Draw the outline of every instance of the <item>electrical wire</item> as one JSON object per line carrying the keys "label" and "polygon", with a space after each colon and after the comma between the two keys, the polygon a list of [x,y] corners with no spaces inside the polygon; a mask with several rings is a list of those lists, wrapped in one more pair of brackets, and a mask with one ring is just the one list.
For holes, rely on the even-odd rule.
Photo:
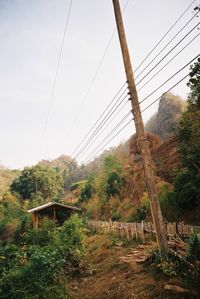
{"label": "electrical wire", "polygon": [[[100,60],[98,65],[94,74],[87,90],[84,96],[78,111],[72,123],[72,126],[70,127],[70,131],[72,131],[80,113],[82,110],[84,106],[90,92],[94,84],[98,74],[100,70],[105,58],[109,48],[115,35],[116,31],[116,26],[115,28],[104,51],[103,55]],[[123,14],[126,9],[128,4],[130,0],[127,0],[127,1],[123,9],[122,14]]]}
{"label": "electrical wire", "polygon": [[196,56],[181,68],[176,72],[169,78],[163,83],[149,94],[142,100],[138,103],[140,104],[143,103],[143,102],[157,91],[162,87],[173,78],[178,74],[189,65],[196,59],[200,56],[200,54],[199,54]]}
{"label": "electrical wire", "polygon": [[120,121],[117,125],[117,126],[112,129],[104,138],[100,143],[98,143],[100,144],[95,147],[90,155],[98,149],[101,144],[107,140],[107,138],[111,136],[123,123],[129,116],[130,114],[131,116],[131,112],[129,111]]}
{"label": "electrical wire", "polygon": [[137,67],[135,70],[135,72],[140,68],[149,57],[160,44],[164,39],[171,31],[175,26],[181,19],[194,3],[197,0],[193,0],[191,3],[184,11],[171,27],[169,29],[158,42],[147,55]]}
{"label": "electrical wire", "polygon": [[[119,111],[117,111],[110,120],[106,127],[105,127],[97,134],[96,135],[95,137],[94,135],[95,139],[93,141],[93,145],[98,138],[108,127],[113,121],[119,113],[119,112],[123,111],[122,110],[128,102],[130,100],[127,100],[122,106]],[[81,156],[84,155],[84,154],[87,150],[89,146],[90,145],[86,146],[86,148],[81,152]]]}
{"label": "electrical wire", "polygon": [[[165,54],[163,58],[158,61],[160,62],[157,62],[155,66],[146,73],[145,76],[144,76],[139,80],[140,81],[136,83],[136,85],[140,84],[157,66],[173,51],[179,44],[181,44],[182,41],[190,34],[199,26],[200,22],[198,22],[183,38],[169,51]],[[137,75],[136,80],[138,77]]]}
{"label": "electrical wire", "polygon": [[[171,44],[171,43],[183,30],[184,29],[185,29],[190,22],[196,17],[199,12],[198,10],[189,20],[174,36],[172,38],[158,53],[147,65],[136,77],[135,79],[136,79],[146,70],[159,55],[166,49],[169,44]],[[196,25],[195,29],[197,27]],[[199,23],[198,24],[199,26]]]}
{"label": "electrical wire", "polygon": [[175,84],[169,89],[164,93],[150,104],[141,111],[142,113],[152,106],[154,104],[159,100],[161,100],[159,99],[163,96],[162,95],[168,93],[170,91],[179,84],[186,79],[189,75],[188,73],[187,75],[186,75],[183,77]]}
{"label": "electrical wire", "polygon": [[70,3],[69,8],[67,14],[65,26],[64,31],[62,38],[61,43],[59,54],[54,77],[53,82],[51,93],[48,105],[47,114],[45,120],[45,124],[42,139],[42,143],[44,140],[44,139],[48,123],[50,113],[52,105],[55,92],[56,85],[57,81],[58,74],[61,61],[64,45],[66,34],[68,28],[69,22],[72,6],[73,0],[71,0]]}
{"label": "electrical wire", "polygon": [[[173,49],[177,47],[186,37],[187,36],[199,25],[199,23],[189,31],[175,46],[166,54],[156,66],[155,65],[151,71],[150,69],[150,72],[166,57],[173,51]],[[99,125],[98,128],[99,129],[96,129],[90,137],[89,140],[82,150],[76,155],[79,156],[87,146],[88,149],[88,145],[92,140],[95,136],[96,132],[97,132],[101,129],[103,125]],[[187,26],[196,15],[196,13],[178,32],[164,48],[158,53],[161,53],[170,42]],[[198,35],[191,41],[180,51],[163,67],[154,75],[154,77],[165,67],[176,57],[177,57],[179,53],[188,46]],[[74,152],[77,151],[77,150],[85,140],[94,128],[96,124],[100,118],[98,118],[98,119],[96,122],[92,127],[88,133],[81,142],[75,150]],[[148,97],[158,90],[161,87],[165,84],[177,74],[175,74],[171,77],[158,88],[148,96]],[[193,1],[175,23],[174,26],[180,19],[189,8],[190,8],[194,1]],[[139,83],[146,77],[149,73],[146,75],[145,75]],[[166,35],[167,34],[165,34],[162,39],[163,40]],[[152,51],[148,54],[150,55],[153,51]],[[173,24],[171,27],[172,30],[173,26]],[[155,60],[155,59],[157,56],[153,59]],[[104,113],[106,110],[105,108]],[[157,46],[153,47],[156,48],[156,47]],[[150,81],[152,78],[149,80]]]}
{"label": "electrical wire", "polygon": [[[158,87],[149,94],[142,100],[138,103],[140,104],[147,100],[147,99],[162,87],[173,78],[183,70],[195,60],[200,56],[200,54],[199,54],[195,56],[195,57],[182,67],[165,81]],[[85,152],[88,148],[88,146],[92,141],[96,135],[102,127],[102,125],[97,131],[93,133],[93,134],[89,140],[86,144],[81,150],[74,158],[75,160],[78,157],[80,157],[80,155],[85,153]],[[121,124],[121,120],[114,129],[106,136],[107,139],[109,135],[113,133],[113,130],[115,131]],[[104,143],[104,139],[100,143],[101,145],[103,141]],[[125,116],[124,122],[125,120],[127,116]],[[134,107],[131,108],[134,109]],[[95,140],[96,141],[97,137]],[[92,145],[94,142],[93,140],[93,142]]]}
{"label": "electrical wire", "polygon": [[150,81],[154,78],[168,65],[182,52],[197,38],[200,34],[199,32],[195,37],[190,40],[182,49],[167,62],[163,67],[159,70],[144,84],[137,90],[138,92],[142,90]]}
{"label": "electrical wire", "polygon": [[114,109],[113,111],[112,108],[110,110],[104,118],[103,120],[95,130],[90,137],[86,143],[83,148],[75,157],[76,159],[79,156],[89,143],[91,143],[92,140],[95,136],[107,122],[112,115],[112,113],[114,113],[127,97],[127,94],[126,96],[122,98],[122,99],[119,103]]}
{"label": "electrical wire", "polygon": [[[158,46],[168,34],[175,26],[181,19],[190,8],[193,4],[196,1],[194,0],[193,0],[191,4],[189,5],[175,22],[170,28],[159,41],[155,46],[144,59],[136,69],[136,71],[139,69],[146,60]],[[116,27],[115,30],[113,32],[106,48],[101,59],[96,71],[92,79],[88,89],[85,95],[83,102],[85,102],[85,97],[86,99],[93,85],[98,73],[100,69],[107,52],[114,36],[116,31]],[[124,12],[128,4],[128,1],[127,1],[123,10],[123,12]],[[80,110],[74,120],[74,122],[76,121],[79,114],[80,114]],[[77,148],[79,148],[80,144],[79,144],[73,153],[76,152]],[[82,143],[85,140],[82,140],[81,145]],[[82,109],[83,108],[79,109],[82,110]],[[89,131],[88,135],[90,133]]]}
{"label": "electrical wire", "polygon": [[[131,121],[130,121],[121,129],[104,145],[100,148],[96,154],[91,157],[95,150],[99,148],[99,147],[109,136],[113,134],[116,130],[126,119],[130,114],[132,112],[130,112],[117,124],[116,128],[113,129],[99,144],[87,157],[83,162],[86,163],[88,163],[88,161],[94,158],[101,150],[117,136]],[[179,84],[189,76],[189,74],[188,74],[183,77],[176,83],[168,89],[165,93],[167,93],[168,92]],[[140,112],[142,113],[152,106],[155,103],[162,97],[160,95],[159,97],[146,107]],[[188,63],[177,72],[179,72],[200,56],[200,54],[199,54]],[[141,101],[140,104],[146,100],[147,98],[147,97]],[[165,83],[169,81],[169,79],[165,81]],[[176,72],[175,74],[173,76],[175,76]],[[172,76],[170,77],[171,79],[172,77]],[[155,89],[158,90],[158,89],[159,88]],[[162,85],[163,87],[163,84]],[[134,110],[134,107],[133,108]]]}
{"label": "electrical wire", "polygon": [[[199,54],[196,56],[181,68],[170,77],[158,87],[154,90],[142,100],[138,103],[140,104],[147,100],[147,99],[162,87],[173,78],[183,70],[195,60],[200,56],[200,54]],[[117,128],[119,124],[118,122],[117,126]],[[131,108],[134,109],[134,108],[135,107]],[[101,142],[103,142],[102,140]]]}
{"label": "electrical wire", "polygon": [[92,126],[88,132],[81,141],[75,149],[72,154],[73,156],[78,149],[79,149],[82,144],[86,139],[98,123],[102,117],[103,117],[106,112],[110,107],[116,98],[120,93],[125,86],[126,84],[126,82],[125,82],[114,96],[106,107],[105,109],[98,118],[97,120]]}
{"label": "electrical wire", "polygon": [[[89,156],[84,160],[85,164],[86,164],[96,157],[110,142],[126,128],[134,119],[133,117],[132,119],[125,124],[118,132],[107,141],[107,143],[102,146],[92,157],[88,159]],[[169,92],[171,90],[178,85],[183,81],[190,75],[188,74],[186,75],[180,79],[177,83],[170,87],[165,93]],[[142,114],[145,111],[158,101],[159,101],[163,94],[160,96],[150,104],[141,111]]]}
{"label": "electrical wire", "polygon": [[[140,83],[144,78],[158,66],[161,62],[162,61],[181,43],[184,38],[192,32],[197,26],[197,24],[191,31],[186,34],[182,40],[177,43],[174,48],[171,49],[165,56],[165,57],[160,60],[149,72],[149,73],[144,76],[136,85]],[[86,135],[75,149],[72,155],[77,151],[89,135],[94,128],[95,126],[98,122],[101,117],[101,115],[98,119]],[[177,23],[191,6],[192,5],[194,1],[187,7],[187,8],[174,24],[172,25],[168,31],[163,37],[160,41],[160,43],[164,38]],[[194,15],[179,31],[171,40],[172,41],[178,34],[179,33],[185,28],[194,17]],[[157,74],[166,66],[170,63],[169,61],[162,69],[157,72]],[[159,52],[160,54],[170,42]],[[152,51],[148,54],[150,55],[153,51]],[[154,60],[157,56],[151,61],[153,62]],[[105,113],[106,108],[103,113]],[[153,47],[156,48],[157,46]],[[154,78],[156,75],[155,73]],[[151,80],[150,78],[149,83]],[[145,86],[147,84],[146,82]],[[110,105],[111,104],[107,105],[110,106]],[[176,56],[178,55],[177,53]],[[122,86],[123,87],[125,84]],[[90,138],[92,138],[91,136]]]}
{"label": "electrical wire", "polygon": [[[108,120],[110,117],[111,113],[115,112],[116,110],[123,101],[125,99],[122,99],[113,112],[113,107],[115,106],[112,107],[98,126],[89,138],[83,148],[76,154],[75,159],[81,155],[86,148],[88,148],[88,146],[91,142],[92,140],[95,136],[100,130]],[[153,91],[140,102],[140,104],[143,102],[152,95],[158,90],[162,87],[168,82],[185,68],[194,60],[198,57],[198,55],[190,61],[175,73],[163,83]],[[172,58],[174,59],[178,54],[178,53]],[[168,62],[163,68],[168,64],[170,63]],[[183,50],[182,48],[181,51]],[[162,69],[159,71],[160,72]]]}
{"label": "electrical wire", "polygon": [[90,158],[90,159],[85,161],[85,165],[86,164],[91,160],[103,150],[101,149],[104,149],[111,141],[125,129],[133,120],[133,119],[129,120],[114,136],[110,139],[109,140],[106,144],[99,149],[97,153]]}

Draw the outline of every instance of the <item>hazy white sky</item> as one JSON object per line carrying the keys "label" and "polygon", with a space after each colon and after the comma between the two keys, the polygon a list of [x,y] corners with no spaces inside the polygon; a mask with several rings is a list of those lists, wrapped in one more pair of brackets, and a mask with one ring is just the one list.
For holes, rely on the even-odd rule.
{"label": "hazy white sky", "polygon": [[[0,126],[0,160],[6,167],[19,168],[36,163],[43,158],[53,159],[62,154],[70,155],[112,98],[126,80],[124,72],[117,34],[113,38],[101,67],[87,97],[85,96],[102,57],[115,28],[115,22],[112,4],[112,0],[73,0],[55,91],[46,129],[44,134],[45,123],[63,34],[70,2],[65,0],[0,0]],[[148,1],[130,0],[123,15],[124,19],[133,67],[137,66],[192,1],[188,0],[156,0]],[[138,94],[141,100],[174,73],[199,53],[200,46],[199,37],[186,49]],[[192,7],[166,38],[150,58],[154,57],[160,50],[193,15]],[[143,104],[142,109],[163,93],[187,73],[189,68],[187,68],[154,94]],[[152,65],[152,66],[180,40],[185,34],[199,22],[199,18],[194,18],[189,25],[185,28]],[[109,146],[114,145],[127,138],[134,132],[134,125],[130,124]],[[155,72],[171,58],[198,33],[197,28],[158,67]],[[130,105],[126,105],[117,118],[102,135],[99,141],[111,130],[130,109]],[[171,91],[185,98],[187,96],[186,81]],[[145,122],[157,109],[157,103],[144,113]],[[121,5],[123,8],[127,0],[121,0]],[[200,2],[195,0],[194,7]]]}

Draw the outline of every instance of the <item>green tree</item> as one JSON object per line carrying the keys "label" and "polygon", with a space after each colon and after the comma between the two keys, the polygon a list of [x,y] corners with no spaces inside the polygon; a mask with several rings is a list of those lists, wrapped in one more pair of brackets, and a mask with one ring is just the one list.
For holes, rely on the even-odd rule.
{"label": "green tree", "polygon": [[87,182],[87,183],[83,189],[81,191],[80,196],[80,200],[83,202],[88,200],[92,197],[94,190],[94,189],[91,183]]}
{"label": "green tree", "polygon": [[51,199],[58,195],[63,189],[63,180],[62,175],[57,172],[56,170],[44,165],[37,165],[32,167],[28,167],[23,170],[21,174],[18,178],[14,180],[11,186],[11,190],[18,193],[22,199],[32,199],[36,197],[39,192],[44,199]]}
{"label": "green tree", "polygon": [[107,175],[107,176],[113,172],[121,173],[122,168],[120,164],[117,160],[113,155],[109,155],[105,157],[103,167],[105,175]]}
{"label": "green tree", "polygon": [[[192,65],[191,70],[189,74],[190,78],[188,84],[186,84],[190,87],[191,91],[190,96],[189,94],[189,99],[190,105],[193,104],[198,106],[199,109],[200,107],[200,58],[198,58],[197,62],[195,62],[193,66]],[[199,8],[197,7],[198,10],[200,10],[200,6]]]}
{"label": "green tree", "polygon": [[90,199],[93,195],[95,191],[94,182],[95,175],[93,174],[91,174],[88,178],[88,180],[87,180],[85,185],[84,186],[81,190],[79,197],[80,201],[83,202],[84,202]]}
{"label": "green tree", "polygon": [[187,110],[183,115],[180,122],[177,132],[179,147],[180,158],[184,168],[178,175],[176,179],[175,184],[174,190],[171,196],[175,202],[177,202],[178,206],[183,208],[184,207],[190,206],[195,204],[199,204],[200,192],[200,59],[198,59],[191,68],[190,77],[188,85],[191,90],[188,101],[188,106]]}
{"label": "green tree", "polygon": [[108,197],[115,196],[115,195],[119,195],[124,185],[124,180],[122,176],[116,172],[111,172],[113,173],[110,173],[107,179],[106,185],[105,188],[106,193]]}

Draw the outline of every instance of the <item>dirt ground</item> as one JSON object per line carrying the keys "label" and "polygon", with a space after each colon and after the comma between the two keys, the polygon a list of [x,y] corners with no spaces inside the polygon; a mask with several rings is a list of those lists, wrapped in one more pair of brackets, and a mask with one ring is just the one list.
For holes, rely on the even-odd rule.
{"label": "dirt ground", "polygon": [[114,240],[108,236],[98,234],[93,236],[87,237],[86,244],[88,255],[88,263],[90,264],[91,272],[81,279],[74,281],[69,284],[70,292],[70,299],[145,299],[188,299],[197,298],[189,294],[178,294],[168,290],[164,290],[164,286],[168,283],[175,283],[172,279],[165,277],[152,265],[139,264],[135,262],[124,262],[120,259],[129,255],[137,245],[131,244],[125,244],[126,246],[120,241]]}

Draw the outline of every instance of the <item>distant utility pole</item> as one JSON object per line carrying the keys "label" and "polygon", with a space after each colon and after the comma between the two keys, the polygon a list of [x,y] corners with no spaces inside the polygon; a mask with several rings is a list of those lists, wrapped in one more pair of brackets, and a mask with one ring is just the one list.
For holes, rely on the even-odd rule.
{"label": "distant utility pole", "polygon": [[163,249],[167,248],[166,232],[159,203],[157,197],[156,185],[155,184],[154,165],[151,157],[148,140],[147,140],[145,132],[140,108],[135,83],[131,62],[124,28],[121,11],[120,7],[119,0],[113,0],[113,3],[118,32],[120,43],[124,64],[127,80],[132,108],[132,111],[136,128],[137,140],[140,150],[142,158],[143,166],[147,189],[150,201],[151,211],[156,233],[157,242],[159,247]]}

